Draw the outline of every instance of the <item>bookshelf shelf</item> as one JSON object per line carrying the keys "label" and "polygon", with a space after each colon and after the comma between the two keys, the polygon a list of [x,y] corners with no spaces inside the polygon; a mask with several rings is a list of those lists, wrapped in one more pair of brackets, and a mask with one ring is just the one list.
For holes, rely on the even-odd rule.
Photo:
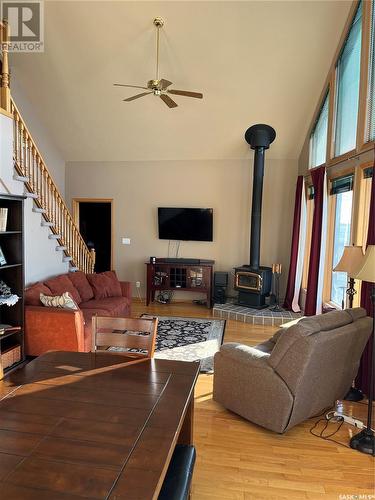
{"label": "bookshelf shelf", "polygon": [[23,209],[24,197],[20,196],[0,194],[0,208],[7,208],[7,217],[6,230],[0,232],[0,255],[5,261],[4,265],[0,265],[0,280],[11,289],[11,293],[17,295],[20,299],[13,305],[9,306],[5,304],[0,304],[0,325],[11,325],[14,329],[0,335],[0,379],[24,363],[25,359],[24,342],[24,236],[23,231],[24,227]]}

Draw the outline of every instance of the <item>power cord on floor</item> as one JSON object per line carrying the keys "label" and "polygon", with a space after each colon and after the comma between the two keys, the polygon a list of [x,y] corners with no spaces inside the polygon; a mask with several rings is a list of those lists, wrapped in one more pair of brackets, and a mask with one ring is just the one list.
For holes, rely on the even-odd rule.
{"label": "power cord on floor", "polygon": [[[310,429],[309,431],[313,436],[318,437],[324,440],[329,441],[346,448],[350,448],[349,446],[342,443],[333,439],[332,440],[332,436],[336,435],[341,428],[344,423],[344,419],[336,416],[331,416],[327,418],[319,418]],[[324,434],[328,427],[331,422],[339,423],[338,424],[334,431],[333,431],[328,434]],[[314,430],[316,429],[320,422],[324,422],[323,429],[319,432],[314,434]]]}

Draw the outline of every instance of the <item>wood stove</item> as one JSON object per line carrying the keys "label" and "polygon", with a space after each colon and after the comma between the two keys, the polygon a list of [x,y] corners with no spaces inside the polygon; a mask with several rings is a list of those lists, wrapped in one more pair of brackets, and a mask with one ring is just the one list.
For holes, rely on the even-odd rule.
{"label": "wood stove", "polygon": [[260,257],[261,217],[265,151],[274,140],[276,136],[276,132],[272,127],[262,124],[258,124],[249,128],[245,134],[245,139],[255,152],[254,157],[254,166],[251,221],[250,250],[250,264],[246,264],[240,267],[235,267],[235,283],[234,288],[239,292],[237,304],[258,309],[266,307],[265,298],[270,294],[272,279],[272,268],[259,265]]}

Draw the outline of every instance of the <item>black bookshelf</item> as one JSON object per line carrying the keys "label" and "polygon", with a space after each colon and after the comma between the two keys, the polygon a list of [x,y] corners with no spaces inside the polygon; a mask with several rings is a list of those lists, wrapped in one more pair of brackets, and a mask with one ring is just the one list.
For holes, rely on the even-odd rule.
{"label": "black bookshelf", "polygon": [[[0,208],[8,208],[6,229],[0,232],[0,250],[6,261],[7,262],[0,265],[0,280],[10,287],[12,294],[15,294],[20,298],[16,304],[9,306],[5,304],[0,304],[0,379],[13,370],[25,362],[24,337],[24,217],[23,213],[24,207],[24,197],[22,196],[0,194]],[[4,330],[3,325],[9,325],[11,328]]]}

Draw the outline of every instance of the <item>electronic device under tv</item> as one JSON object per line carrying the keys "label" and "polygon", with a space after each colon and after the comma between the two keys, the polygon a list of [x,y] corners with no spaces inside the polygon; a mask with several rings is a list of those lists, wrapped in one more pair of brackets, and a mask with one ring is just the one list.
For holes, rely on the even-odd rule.
{"label": "electronic device under tv", "polygon": [[158,221],[159,239],[176,240],[205,241],[213,241],[213,209],[209,208],[185,208],[163,207],[158,207]]}

